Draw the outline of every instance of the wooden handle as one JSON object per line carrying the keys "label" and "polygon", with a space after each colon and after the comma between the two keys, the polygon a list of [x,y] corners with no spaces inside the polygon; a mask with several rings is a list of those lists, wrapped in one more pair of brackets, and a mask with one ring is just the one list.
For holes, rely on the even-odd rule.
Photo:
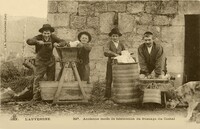
{"label": "wooden handle", "polygon": [[44,45],[49,45],[53,43],[50,42],[44,42]]}

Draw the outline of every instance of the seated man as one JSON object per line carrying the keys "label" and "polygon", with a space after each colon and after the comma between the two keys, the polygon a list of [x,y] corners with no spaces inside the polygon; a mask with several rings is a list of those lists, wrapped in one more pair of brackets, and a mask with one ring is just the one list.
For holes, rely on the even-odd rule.
{"label": "seated man", "polygon": [[[144,43],[139,46],[138,51],[138,56],[140,68],[140,78],[161,78],[161,76],[163,65],[163,47],[159,44],[155,43],[153,39],[153,33],[148,31],[149,32],[145,32],[143,37]],[[154,70],[154,74],[153,72]]]}

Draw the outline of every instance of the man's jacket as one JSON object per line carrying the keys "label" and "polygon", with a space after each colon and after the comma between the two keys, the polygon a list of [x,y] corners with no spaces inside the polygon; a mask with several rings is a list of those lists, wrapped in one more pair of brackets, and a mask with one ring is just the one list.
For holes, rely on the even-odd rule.
{"label": "man's jacket", "polygon": [[154,43],[153,44],[152,49],[150,55],[146,46],[144,42],[143,44],[139,46],[138,51],[138,56],[140,68],[140,74],[151,74],[152,71],[154,70],[154,71],[157,75],[161,75],[163,66],[163,47],[161,45]]}
{"label": "man's jacket", "polygon": [[[41,60],[50,60],[48,59],[52,58],[53,54],[53,50],[54,46],[53,45],[54,43],[58,43],[62,46],[64,46],[66,44],[65,40],[63,40],[57,37],[56,35],[52,34],[49,39],[48,41],[45,41],[41,33],[40,35],[38,35],[32,38],[27,40],[27,44],[31,45],[35,45],[35,49],[37,54],[36,58],[40,59]],[[41,40],[45,42],[49,42],[52,44],[44,45],[38,45],[38,42],[36,41]]]}

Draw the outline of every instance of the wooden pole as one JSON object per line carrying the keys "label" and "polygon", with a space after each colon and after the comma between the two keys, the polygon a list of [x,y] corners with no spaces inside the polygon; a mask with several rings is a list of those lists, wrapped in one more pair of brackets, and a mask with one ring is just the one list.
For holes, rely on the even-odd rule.
{"label": "wooden pole", "polygon": [[72,67],[76,80],[78,81],[79,87],[82,93],[85,100],[88,100],[88,98],[83,88],[81,80],[78,72],[77,69],[75,62],[72,62]]}
{"label": "wooden pole", "polygon": [[64,66],[62,74],[58,84],[58,88],[55,94],[53,101],[53,103],[55,103],[59,101],[59,96],[61,92],[65,77],[66,73],[67,73],[67,69],[69,65],[69,62],[68,62],[64,64]]}
{"label": "wooden pole", "polygon": [[4,58],[6,62],[7,58],[7,43],[6,45],[7,39],[7,14],[4,14]]}
{"label": "wooden pole", "polygon": [[26,31],[27,21],[27,17],[24,25],[23,36],[23,40],[22,53],[22,58],[24,58],[25,54],[26,40]]}

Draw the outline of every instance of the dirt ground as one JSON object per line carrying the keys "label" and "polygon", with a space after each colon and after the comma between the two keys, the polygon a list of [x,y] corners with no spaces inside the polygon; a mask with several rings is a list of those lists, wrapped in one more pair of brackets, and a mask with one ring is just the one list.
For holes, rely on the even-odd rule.
{"label": "dirt ground", "polygon": [[3,104],[1,105],[1,109],[2,113],[9,114],[16,114],[25,116],[28,115],[75,115],[79,115],[88,116],[86,115],[95,116],[101,115],[104,116],[124,116],[141,115],[146,116],[144,115],[173,116],[179,116],[184,117],[186,114],[186,108],[180,108],[170,109],[158,106],[150,107],[151,106],[131,105],[125,105],[112,103],[110,104],[104,102],[96,104],[90,104],[92,103],[86,104],[79,104],[57,105],[53,105],[50,103],[44,102],[40,102],[35,105],[31,105],[27,102],[20,103],[10,102],[11,103]]}

